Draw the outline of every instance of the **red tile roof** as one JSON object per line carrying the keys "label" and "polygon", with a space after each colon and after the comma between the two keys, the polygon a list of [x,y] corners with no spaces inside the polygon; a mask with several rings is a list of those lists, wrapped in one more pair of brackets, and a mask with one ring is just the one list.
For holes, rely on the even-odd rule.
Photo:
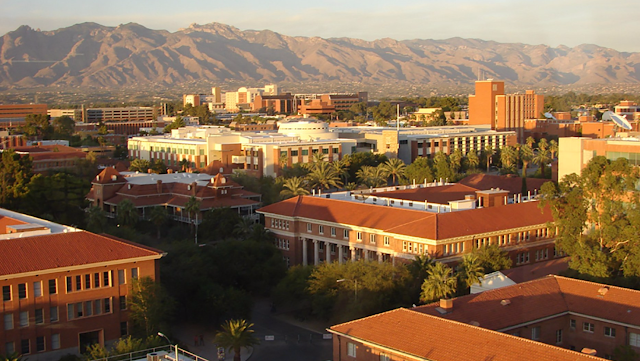
{"label": "red tile roof", "polygon": [[337,325],[330,328],[331,332],[346,335],[356,340],[368,342],[374,350],[377,345],[391,349],[397,352],[411,355],[420,359],[434,361],[483,360],[500,361],[553,361],[602,360],[600,358],[518,337],[436,317],[401,308],[365,318]]}
{"label": "red tile roof", "polygon": [[455,183],[456,184],[433,187],[428,187],[393,191],[389,192],[381,192],[373,193],[372,196],[385,197],[422,202],[426,201],[430,203],[444,204],[448,205],[450,201],[464,200],[466,195],[475,195],[476,190],[478,189],[461,184]]}
{"label": "red tile roof", "polygon": [[[417,307],[411,310],[465,323],[476,321],[482,327],[494,330],[501,330],[509,327],[543,318],[568,312],[574,312],[619,322],[640,326],[640,291],[557,276],[549,276],[535,280],[453,299],[453,312],[442,315],[435,309],[440,305],[436,303]],[[608,288],[606,294],[600,295],[599,290],[604,287]],[[509,300],[510,304],[505,306],[501,304],[501,300]]]}
{"label": "red tile roof", "polygon": [[504,275],[516,283],[526,282],[553,274],[557,275],[557,274],[568,269],[569,257],[564,257],[562,258],[554,259],[546,261],[538,262],[501,271]]}
{"label": "red tile roof", "polygon": [[116,239],[106,235],[99,235],[84,231],[79,231],[4,240],[0,241],[0,252],[3,256],[0,265],[0,276],[5,276],[22,273],[40,271],[64,267],[80,266],[113,261],[148,257],[161,258],[162,251],[120,239]]}
{"label": "red tile roof", "polygon": [[124,178],[118,171],[111,167],[107,167],[95,177],[92,183],[108,184],[106,183],[121,183],[126,182]]}
{"label": "red tile roof", "polygon": [[299,196],[258,209],[259,213],[269,213],[292,217],[300,217],[381,230],[386,232],[422,238],[438,240],[484,233],[508,229],[544,224],[553,220],[549,209],[543,213],[538,207],[539,202],[531,202],[445,213],[435,213],[392,207],[308,196]]}
{"label": "red tile roof", "polygon": [[[458,182],[459,184],[464,185],[481,190],[485,190],[493,188],[498,188],[509,191],[511,195],[516,194],[520,194],[522,190],[522,178],[517,176],[497,175],[490,175],[481,173],[477,173],[466,177]],[[536,189],[539,191],[543,184],[552,180],[547,179],[530,178],[526,178],[527,190],[533,193]]]}
{"label": "red tile roof", "polygon": [[0,234],[6,234],[7,232],[6,227],[8,226],[19,225],[23,225],[28,223],[9,217],[5,216],[0,216]]}

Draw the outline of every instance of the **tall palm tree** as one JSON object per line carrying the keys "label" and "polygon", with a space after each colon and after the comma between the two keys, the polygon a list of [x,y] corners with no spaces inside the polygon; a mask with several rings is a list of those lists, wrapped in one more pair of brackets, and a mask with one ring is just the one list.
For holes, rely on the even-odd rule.
{"label": "tall palm tree", "polygon": [[308,195],[309,191],[306,188],[306,182],[305,178],[301,177],[292,177],[284,180],[283,184],[283,188],[279,195],[284,198],[288,198],[300,195]]}
{"label": "tall palm tree", "polygon": [[555,159],[556,154],[558,151],[558,142],[555,140],[551,140],[550,142],[549,140],[549,145],[548,150],[550,151],[552,160],[553,159]]}
{"label": "tall palm tree", "polygon": [[137,210],[135,206],[132,201],[128,199],[124,199],[117,204],[117,211],[116,213],[117,221],[124,226],[129,226],[133,227],[139,220],[139,215]]}
{"label": "tall palm tree", "polygon": [[529,164],[533,158],[534,154],[532,148],[527,144],[525,144],[520,147],[519,153],[521,161],[522,159],[523,165],[522,176],[524,179],[527,175],[527,169]]}
{"label": "tall palm tree", "polygon": [[542,138],[538,143],[538,149],[541,150],[548,150],[549,145],[548,141],[544,138]]}
{"label": "tall palm tree", "polygon": [[468,155],[466,156],[469,167],[469,168],[473,169],[477,169],[478,165],[479,167],[480,160],[477,153],[473,151],[470,152],[466,154]]}
{"label": "tall palm tree", "polygon": [[532,162],[535,164],[539,165],[541,172],[541,174],[544,178],[545,174],[545,167],[547,163],[551,160],[550,153],[547,149],[539,149],[536,155],[533,157]]}
{"label": "tall palm tree", "polygon": [[488,172],[490,166],[490,162],[492,157],[495,153],[495,149],[493,148],[489,145],[487,145],[484,150],[484,155],[486,159],[486,168]]}
{"label": "tall palm tree", "polygon": [[535,139],[532,137],[530,136],[526,139],[525,144],[527,145],[531,148],[533,149],[533,145],[535,144]]}
{"label": "tall palm tree", "polygon": [[202,220],[197,217],[197,216],[200,211],[201,203],[195,196],[191,196],[187,202],[184,207],[185,211],[188,215],[189,219],[189,223],[191,224],[191,218],[195,216],[195,221]]}
{"label": "tall palm tree", "polygon": [[253,323],[249,323],[245,320],[232,320],[234,319],[226,321],[222,326],[223,330],[217,333],[215,338],[215,342],[222,347],[226,348],[229,351],[234,350],[234,361],[241,361],[241,349],[247,347],[259,344],[259,340],[253,335],[254,331],[250,329],[253,325]]}
{"label": "tall palm tree", "polygon": [[460,149],[456,149],[449,157],[450,165],[452,170],[454,174],[458,173],[462,165],[463,154],[462,153]]}
{"label": "tall palm tree", "polygon": [[419,282],[420,286],[428,276],[428,272],[431,267],[435,262],[434,258],[433,258],[428,255],[417,255],[413,261],[406,266],[412,276]]}
{"label": "tall palm tree", "polygon": [[240,220],[234,227],[233,233],[238,237],[242,239],[243,239],[247,238],[252,231],[255,224],[255,222],[249,217],[242,217]]}
{"label": "tall palm tree", "polygon": [[191,162],[185,158],[183,158],[179,163],[180,168],[182,171],[186,171],[191,166]]}
{"label": "tall palm tree", "polygon": [[483,268],[479,259],[476,255],[472,254],[466,254],[463,258],[461,263],[458,266],[458,272],[467,288],[471,287],[472,285],[480,282],[480,278],[484,277],[484,272]]}
{"label": "tall palm tree", "polygon": [[157,239],[160,239],[161,235],[161,228],[166,222],[168,218],[168,212],[166,208],[161,206],[157,206],[152,208],[150,212],[149,219],[156,227],[157,231]]}
{"label": "tall palm tree", "polygon": [[350,163],[348,158],[343,158],[343,159],[331,162],[330,164],[333,169],[338,176],[340,177],[343,184],[346,184],[349,176],[349,172],[348,167]]}
{"label": "tall palm tree", "polygon": [[455,292],[457,284],[456,276],[452,275],[452,269],[440,262],[436,262],[430,266],[427,272],[427,276],[422,285],[422,291],[419,299],[423,302],[427,302],[447,297]]}
{"label": "tall palm tree", "polygon": [[518,154],[515,148],[511,146],[507,146],[502,148],[500,156],[501,161],[502,165],[502,168],[509,171],[513,170],[517,162]]}
{"label": "tall palm tree", "polygon": [[316,165],[307,176],[308,183],[314,188],[321,189],[329,189],[333,187],[339,188],[342,184],[342,182],[331,165],[327,162],[321,162],[317,163],[313,163]]}
{"label": "tall palm tree", "polygon": [[322,163],[326,161],[325,159],[325,155],[324,154],[320,152],[315,152],[317,153],[313,153],[312,158],[312,162],[315,163]]}
{"label": "tall palm tree", "polygon": [[385,175],[388,177],[391,176],[392,178],[392,184],[396,186],[396,179],[400,180],[404,176],[406,165],[401,159],[393,158],[386,162],[381,165]]}
{"label": "tall palm tree", "polygon": [[106,213],[101,207],[95,206],[87,209],[86,219],[87,223],[87,228],[91,231],[98,233],[102,233],[107,222]]}
{"label": "tall palm tree", "polygon": [[362,166],[356,173],[356,177],[360,183],[369,187],[379,187],[383,186],[386,182],[386,178],[383,170],[380,166],[376,167],[370,166]]}

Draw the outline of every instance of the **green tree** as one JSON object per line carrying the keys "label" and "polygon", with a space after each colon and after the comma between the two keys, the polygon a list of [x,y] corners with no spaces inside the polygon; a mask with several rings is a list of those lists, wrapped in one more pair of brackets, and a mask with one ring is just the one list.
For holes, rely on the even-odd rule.
{"label": "green tree", "polygon": [[142,277],[141,279],[132,279],[130,294],[128,301],[129,317],[132,324],[133,334],[145,337],[157,334],[161,329],[165,329],[173,312],[174,302],[168,295],[162,285],[149,277]]}
{"label": "green tree", "polygon": [[375,167],[366,165],[361,167],[356,174],[358,181],[362,184],[368,187],[380,187],[385,185],[387,177],[385,175],[383,168],[380,166]]}
{"label": "green tree", "polygon": [[495,153],[495,149],[493,148],[489,145],[487,145],[483,151],[483,155],[486,161],[486,166],[487,172],[490,168],[491,160],[493,156]]}
{"label": "green tree", "polygon": [[132,201],[128,199],[124,199],[117,204],[116,216],[118,223],[126,227],[134,227],[138,223],[139,219],[139,215],[138,211]]}
{"label": "green tree", "polygon": [[167,221],[169,216],[168,212],[166,208],[161,206],[156,206],[151,209],[149,215],[149,220],[156,226],[157,234],[157,239],[161,239],[161,228]]}
{"label": "green tree", "polygon": [[295,177],[287,179],[283,182],[283,188],[280,194],[283,198],[287,198],[294,197],[300,195],[308,195],[309,191],[306,188],[306,180],[301,177]]}
{"label": "green tree", "polygon": [[12,353],[7,353],[3,355],[0,355],[0,361],[22,361],[23,359],[22,355],[21,355],[16,352]]}
{"label": "green tree", "polygon": [[454,293],[455,293],[457,283],[456,276],[452,274],[452,269],[440,262],[436,262],[430,266],[427,272],[427,276],[422,285],[422,290],[420,300],[425,303],[448,297]]}
{"label": "green tree", "polygon": [[140,159],[133,159],[130,164],[129,170],[132,171],[137,171],[143,173],[147,173],[151,166],[150,162],[148,160]]}
{"label": "green tree", "polygon": [[27,186],[32,176],[32,159],[28,156],[23,156],[17,153],[13,150],[5,150],[1,153],[0,174],[0,206],[11,208],[15,208],[15,204],[20,198],[24,197],[28,190]]}
{"label": "green tree", "polygon": [[406,167],[405,163],[401,159],[393,158],[382,164],[381,166],[384,172],[387,177],[392,176],[392,184],[396,186],[396,178],[398,181],[404,176]]}
{"label": "green tree", "polygon": [[481,278],[485,275],[481,262],[477,255],[472,253],[470,253],[463,256],[462,261],[458,266],[457,271],[460,276],[461,280],[468,289],[474,284],[479,283]]}
{"label": "green tree", "polygon": [[163,129],[164,133],[170,133],[172,129],[176,129],[187,126],[186,125],[186,124],[182,118],[181,116],[177,116],[173,122],[165,126],[164,131]]}
{"label": "green tree", "polygon": [[195,196],[191,196],[187,202],[186,203],[184,209],[188,216],[189,222],[191,225],[192,221],[192,217],[196,223],[202,220],[200,218],[198,216],[200,212],[201,205],[201,201],[196,198]]}
{"label": "green tree", "polygon": [[191,166],[191,162],[185,158],[183,158],[179,163],[180,169],[183,171],[187,171]]}
{"label": "green tree", "polygon": [[431,160],[425,157],[418,157],[409,165],[405,169],[405,178],[407,181],[407,183],[411,183],[415,181],[416,183],[431,182],[436,178],[432,169]]}
{"label": "green tree", "polygon": [[533,137],[529,136],[529,138],[528,136],[525,142],[526,145],[533,149],[533,145],[535,144],[535,139]]}
{"label": "green tree", "polygon": [[67,116],[62,116],[53,119],[52,124],[54,131],[55,136],[65,139],[70,139],[75,131],[75,121]]}
{"label": "green tree", "polygon": [[223,208],[213,208],[204,213],[202,222],[199,228],[199,232],[203,239],[220,240],[228,238],[233,236],[233,232],[235,225],[241,221],[241,217],[239,216],[237,211],[228,207]]}
{"label": "green tree", "polygon": [[435,176],[438,181],[441,179],[444,181],[450,181],[448,182],[454,181],[454,175],[452,171],[450,166],[449,159],[445,153],[438,151],[434,158],[434,164]]}
{"label": "green tree", "polygon": [[22,128],[22,132],[28,137],[32,137],[38,139],[51,139],[54,131],[53,127],[50,123],[49,116],[45,114],[30,114],[25,117],[25,124]]}
{"label": "green tree", "polygon": [[527,172],[528,166],[532,160],[534,156],[533,150],[531,148],[528,144],[524,144],[526,145],[521,145],[519,151],[520,155],[520,159],[521,159],[523,164],[522,177],[525,178],[527,177]]}
{"label": "green tree", "polygon": [[234,233],[238,238],[243,239],[247,238],[252,231],[255,224],[254,220],[249,217],[242,217],[239,222],[235,225],[234,229]]}
{"label": "green tree", "polygon": [[[542,177],[546,177],[546,165],[551,159],[550,153],[549,150],[540,148],[532,159],[532,162],[540,167],[540,173]],[[541,141],[544,140],[543,138]]]}
{"label": "green tree", "polygon": [[477,169],[480,163],[480,160],[477,153],[473,151],[470,152],[466,154],[468,155],[466,156],[468,164],[470,169]]}
{"label": "green tree", "polygon": [[251,327],[253,327],[253,323],[249,323],[245,320],[237,320],[231,319],[221,326],[223,330],[216,334],[215,341],[220,346],[225,348],[229,351],[233,350],[234,354],[234,361],[241,361],[241,349],[244,348],[259,344],[259,340],[254,336]]}
{"label": "green tree", "polygon": [[548,149],[551,154],[551,159],[555,159],[556,155],[556,154],[558,151],[558,142],[555,140],[550,140],[549,143]]}
{"label": "green tree", "polygon": [[507,146],[502,148],[500,154],[500,158],[502,165],[503,172],[510,173],[514,173],[517,163],[518,157],[518,153],[515,147],[511,146]]}
{"label": "green tree", "polygon": [[157,174],[166,174],[167,172],[167,167],[164,162],[160,159],[156,159],[151,166],[152,171]]}
{"label": "green tree", "polygon": [[463,155],[460,149],[456,149],[449,157],[451,169],[453,174],[457,174],[460,170],[462,166]]}
{"label": "green tree", "polygon": [[472,250],[471,254],[476,257],[485,274],[510,268],[512,264],[512,261],[509,257],[507,252],[503,250],[496,244],[491,244],[493,245],[479,247]]}
{"label": "green tree", "polygon": [[310,186],[314,188],[321,189],[339,188],[342,184],[340,178],[333,167],[327,162],[316,162],[310,172],[307,176],[307,180]]}
{"label": "green tree", "polygon": [[87,209],[86,218],[87,226],[88,230],[94,232],[98,233],[102,233],[107,223],[106,212],[101,208],[96,206],[91,208]]}

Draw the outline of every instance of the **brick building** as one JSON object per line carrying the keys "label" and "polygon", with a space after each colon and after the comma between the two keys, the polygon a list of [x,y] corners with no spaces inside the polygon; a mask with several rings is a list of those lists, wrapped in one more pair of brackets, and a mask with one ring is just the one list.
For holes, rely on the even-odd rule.
{"label": "brick building", "polygon": [[615,347],[629,345],[635,352],[640,352],[640,295],[638,291],[556,276],[550,276],[540,279],[428,305],[407,309],[398,309],[331,327],[329,331],[334,334],[334,360],[425,360],[436,361],[481,360],[599,360],[611,358]]}
{"label": "brick building", "polygon": [[129,333],[127,302],[132,279],[148,276],[156,280],[159,273],[158,260],[164,255],[161,251],[120,239],[88,232],[0,209],[0,253],[4,254],[0,267],[0,286],[2,290],[2,301],[0,313],[3,325],[0,329],[0,354],[16,352],[32,360],[56,360],[68,353],[79,354],[87,346],[94,343],[105,344],[113,341]]}

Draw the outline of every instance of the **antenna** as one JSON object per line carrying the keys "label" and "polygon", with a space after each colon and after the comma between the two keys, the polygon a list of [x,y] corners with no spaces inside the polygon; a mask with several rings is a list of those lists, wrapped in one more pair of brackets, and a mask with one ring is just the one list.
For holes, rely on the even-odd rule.
{"label": "antenna", "polygon": [[624,129],[628,130],[632,130],[632,127],[628,120],[626,119],[626,115],[622,115],[615,113],[611,111],[607,111],[602,115],[602,120],[609,120],[613,121],[616,125]]}

